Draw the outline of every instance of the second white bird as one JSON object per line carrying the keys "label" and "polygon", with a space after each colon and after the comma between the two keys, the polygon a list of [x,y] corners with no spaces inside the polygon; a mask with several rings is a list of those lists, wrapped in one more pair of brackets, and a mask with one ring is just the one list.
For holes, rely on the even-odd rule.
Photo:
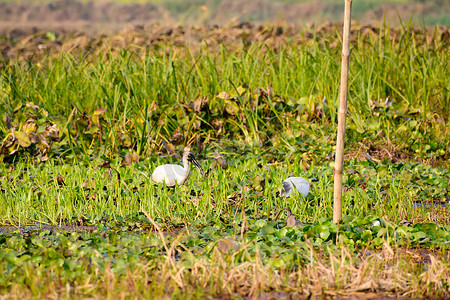
{"label": "second white bird", "polygon": [[281,189],[281,193],[279,194],[283,197],[284,196],[289,197],[295,193],[297,191],[301,194],[306,198],[309,192],[310,186],[309,182],[305,179],[301,177],[290,177],[285,180],[282,183],[283,188]]}

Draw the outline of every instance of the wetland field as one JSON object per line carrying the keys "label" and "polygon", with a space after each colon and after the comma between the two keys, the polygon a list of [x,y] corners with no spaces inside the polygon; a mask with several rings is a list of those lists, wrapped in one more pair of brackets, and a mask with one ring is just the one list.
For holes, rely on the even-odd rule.
{"label": "wetland field", "polygon": [[[51,30],[26,29],[3,32],[0,39],[0,298],[76,298],[240,299],[367,298],[448,298],[450,294],[450,150],[450,104],[450,27],[425,28],[406,25],[395,27],[352,25],[348,109],[344,169],[343,220],[337,224],[332,223],[333,178],[342,42],[340,23],[304,26],[242,22],[223,26],[130,26],[118,32],[105,34],[85,33],[71,29]],[[185,185],[170,188],[151,182],[151,173],[159,164],[180,163],[184,148],[188,146],[205,171],[205,177],[194,167]],[[312,184],[307,196],[280,197],[281,182],[289,176],[302,176]],[[303,226],[287,226],[284,208],[288,206]],[[228,168],[221,168],[216,150],[227,162]]]}

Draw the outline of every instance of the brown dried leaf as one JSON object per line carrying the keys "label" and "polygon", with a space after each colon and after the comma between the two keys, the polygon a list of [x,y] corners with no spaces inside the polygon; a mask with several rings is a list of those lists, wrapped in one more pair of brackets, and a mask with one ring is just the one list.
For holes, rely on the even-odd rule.
{"label": "brown dried leaf", "polygon": [[99,108],[95,110],[93,114],[94,115],[100,115],[107,112],[107,108]]}
{"label": "brown dried leaf", "polygon": [[95,189],[96,187],[96,181],[91,179],[87,180],[82,183],[82,188],[85,189]]}
{"label": "brown dried leaf", "polygon": [[273,94],[273,89],[270,85],[265,89],[261,87],[255,89],[254,93],[258,95],[259,96],[272,96]]}
{"label": "brown dried leaf", "polygon": [[125,156],[123,162],[122,160],[122,165],[130,166],[134,163],[138,163],[139,161],[140,156],[138,154],[134,153],[127,153]]}
{"label": "brown dried leaf", "polygon": [[132,164],[132,155],[131,153],[127,153],[124,158],[122,162],[122,165],[131,166]]}
{"label": "brown dried leaf", "polygon": [[225,104],[225,109],[228,114],[234,116],[238,115],[239,111],[239,107],[236,102],[227,100]]}
{"label": "brown dried leaf", "polygon": [[32,120],[29,120],[25,123],[22,126],[22,130],[27,134],[31,133],[32,132],[36,132],[37,130],[37,125],[35,121],[36,120],[30,119]]}
{"label": "brown dried leaf", "polygon": [[198,130],[201,126],[201,121],[199,120],[195,121],[194,120],[193,126],[195,130]]}
{"label": "brown dried leaf", "polygon": [[76,123],[79,129],[84,129],[88,127],[90,127],[91,123],[90,119],[87,117],[85,113],[84,113],[79,117],[77,118]]}
{"label": "brown dried leaf", "polygon": [[169,155],[173,154],[175,151],[175,146],[171,143],[169,143],[163,142],[163,146],[165,150],[166,150]]}
{"label": "brown dried leaf", "polygon": [[57,178],[57,182],[59,186],[65,185],[65,181],[64,183],[65,177],[60,174],[58,174]]}
{"label": "brown dried leaf", "polygon": [[178,144],[182,141],[184,137],[182,133],[175,133],[169,141],[174,144]]}
{"label": "brown dried leaf", "polygon": [[217,95],[217,99],[218,98],[226,100],[230,99],[230,94],[229,94],[226,92],[221,92]]}
{"label": "brown dried leaf", "polygon": [[40,110],[39,109],[39,107],[32,102],[26,102],[26,107],[29,107],[36,111]]}
{"label": "brown dried leaf", "polygon": [[57,141],[59,142],[61,140],[59,136],[60,127],[56,124],[55,124],[51,126],[47,126],[44,132],[43,133],[46,137],[53,141]]}
{"label": "brown dried leaf", "polygon": [[241,85],[242,86],[240,86],[236,89],[239,96],[243,95],[246,91],[246,88],[245,87]]}
{"label": "brown dried leaf", "polygon": [[31,142],[29,138],[25,132],[20,131],[16,131],[15,134],[15,136],[19,145],[25,148],[30,146],[31,144]]}
{"label": "brown dried leaf", "polygon": [[192,108],[195,112],[199,112],[205,107],[206,107],[209,100],[209,98],[207,97],[202,97],[204,98],[200,98],[191,102],[189,106],[190,106],[191,110]]}
{"label": "brown dried leaf", "polygon": [[384,106],[387,108],[391,107],[393,103],[393,100],[389,97],[387,97],[384,103]]}
{"label": "brown dried leaf", "polygon": [[199,154],[203,152],[205,148],[205,145],[204,140],[200,135],[196,134],[196,141],[197,153]]}
{"label": "brown dried leaf", "polygon": [[40,133],[38,135],[40,142],[41,145],[46,148],[50,148],[50,145],[48,143],[46,138],[44,134]]}
{"label": "brown dried leaf", "polygon": [[12,125],[12,121],[10,117],[8,116],[6,116],[5,119],[5,123],[8,130],[9,130],[13,127]]}
{"label": "brown dried leaf", "polygon": [[28,119],[33,119],[37,120],[39,118],[38,115],[29,113],[28,112],[25,114]]}
{"label": "brown dried leaf", "polygon": [[226,160],[220,153],[218,150],[215,150],[214,155],[215,159],[222,169],[226,169],[228,168],[228,164]]}
{"label": "brown dried leaf", "polygon": [[11,134],[9,134],[4,140],[2,143],[2,144],[1,148],[3,149],[8,148],[12,146],[14,144],[15,140],[14,136]]}
{"label": "brown dried leaf", "polygon": [[222,130],[224,123],[223,121],[219,120],[213,120],[212,123],[213,127],[219,132],[216,133],[220,134]]}
{"label": "brown dried leaf", "polygon": [[148,113],[157,112],[158,108],[158,103],[156,102],[152,102],[148,108],[148,112],[150,112]]}
{"label": "brown dried leaf", "polygon": [[40,114],[46,117],[48,117],[48,115],[49,115],[47,111],[41,108],[39,111]]}
{"label": "brown dried leaf", "polygon": [[98,168],[111,168],[110,161],[105,161],[101,163],[94,168],[94,170]]}
{"label": "brown dried leaf", "polygon": [[100,127],[100,119],[101,115],[107,112],[107,109],[105,108],[98,108],[100,109],[96,109],[91,117],[91,121],[98,127]]}
{"label": "brown dried leaf", "polygon": [[15,154],[19,152],[19,150],[15,149],[16,150],[11,150],[13,151],[9,152],[9,156],[15,155]]}
{"label": "brown dried leaf", "polygon": [[120,136],[121,145],[126,148],[130,148],[132,145],[132,141],[130,136],[123,132],[122,133]]}
{"label": "brown dried leaf", "polygon": [[373,100],[369,100],[369,105],[371,110],[375,110],[377,108],[382,107],[382,104],[377,102]]}
{"label": "brown dried leaf", "polygon": [[240,249],[240,244],[236,241],[230,238],[226,238],[218,240],[217,245],[218,249],[223,253],[228,253],[233,250],[236,251]]}
{"label": "brown dried leaf", "polygon": [[31,142],[35,144],[39,143],[40,140],[38,136],[35,132],[31,132],[28,134],[28,138],[29,137]]}

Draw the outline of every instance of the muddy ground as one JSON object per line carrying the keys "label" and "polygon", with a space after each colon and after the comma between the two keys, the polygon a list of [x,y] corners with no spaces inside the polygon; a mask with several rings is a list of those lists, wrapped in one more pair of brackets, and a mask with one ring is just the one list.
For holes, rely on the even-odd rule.
{"label": "muddy ground", "polygon": [[[327,22],[334,23],[343,19],[343,3],[336,3],[329,1],[303,1],[299,3],[287,1],[261,0],[237,0],[207,1],[208,5],[193,5],[193,1],[166,2],[156,5],[149,3],[132,3],[137,1],[130,0],[127,4],[122,4],[109,0],[92,1],[70,0],[24,1],[8,1],[0,0],[0,34],[19,29],[27,31],[35,29],[44,30],[81,30],[85,32],[108,33],[117,32],[127,25],[147,25],[160,24],[164,26],[185,25],[233,25],[244,22],[250,22],[258,24],[273,23],[293,24],[297,25],[320,24]],[[448,21],[445,15],[450,15],[450,7],[447,0],[435,0],[433,1],[406,1],[400,4],[381,4],[364,5],[354,0],[352,15],[353,20],[366,24],[377,25],[385,22],[390,26],[399,26],[399,18],[406,23],[413,17],[412,21],[420,25],[424,22],[429,25],[442,24]]]}

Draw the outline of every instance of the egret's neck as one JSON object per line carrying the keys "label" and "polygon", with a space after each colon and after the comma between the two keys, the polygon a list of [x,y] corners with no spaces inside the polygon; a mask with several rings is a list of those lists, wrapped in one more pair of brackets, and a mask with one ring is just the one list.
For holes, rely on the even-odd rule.
{"label": "egret's neck", "polygon": [[190,169],[190,167],[189,162],[187,157],[183,157],[183,165],[185,170],[189,173]]}
{"label": "egret's neck", "polygon": [[185,172],[183,176],[182,180],[183,184],[185,180],[189,177],[190,173],[190,167],[189,162],[186,156],[184,157],[183,158],[183,165]]}

